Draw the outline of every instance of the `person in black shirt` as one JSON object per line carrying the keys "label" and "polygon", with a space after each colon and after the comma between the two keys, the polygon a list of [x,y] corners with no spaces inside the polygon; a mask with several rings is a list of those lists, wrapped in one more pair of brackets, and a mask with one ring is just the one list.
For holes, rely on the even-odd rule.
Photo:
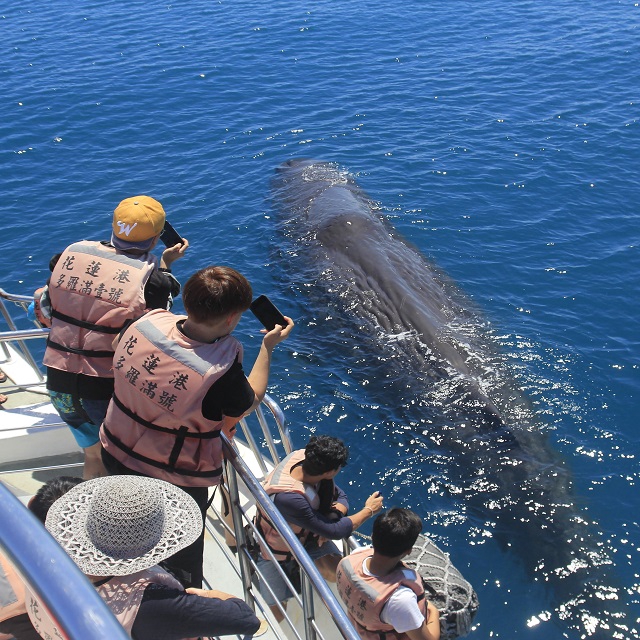
{"label": "person in black shirt", "polygon": [[[160,310],[151,311],[128,327],[121,335],[114,356],[114,394],[100,431],[103,464],[111,474],[141,474],[174,483],[195,499],[205,516],[208,506],[208,488],[220,484],[223,470],[222,433],[231,438],[239,420],[257,407],[266,395],[273,349],[289,336],[294,326],[293,319],[285,317],[286,326],[276,325],[270,332],[265,329],[260,350],[248,375],[244,373],[242,360],[243,346],[232,334],[252,300],[252,287],[245,277],[230,267],[213,265],[200,270],[191,276],[185,284],[182,296],[186,316]],[[201,587],[204,532],[195,543],[168,560],[167,564],[186,587]]]}

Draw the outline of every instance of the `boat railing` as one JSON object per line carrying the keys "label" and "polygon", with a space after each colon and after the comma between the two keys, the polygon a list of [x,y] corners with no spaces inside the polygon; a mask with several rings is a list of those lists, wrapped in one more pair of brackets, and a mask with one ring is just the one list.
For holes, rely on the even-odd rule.
{"label": "boat railing", "polygon": [[[227,466],[226,481],[229,494],[230,509],[233,521],[233,528],[239,560],[239,573],[243,587],[245,600],[255,608],[257,602],[252,591],[257,587],[257,580],[263,580],[256,559],[248,543],[247,532],[265,548],[272,561],[276,562],[254,522],[255,507],[259,507],[276,529],[300,566],[301,590],[298,594],[278,563],[277,567],[303,611],[304,627],[302,635],[289,617],[286,610],[278,603],[279,610],[294,635],[301,640],[313,640],[317,638],[327,638],[317,624],[314,608],[314,592],[325,607],[342,637],[351,640],[357,640],[359,636],[337,599],[302,545],[235,447],[223,435],[223,445]],[[256,502],[245,507],[241,504],[239,480]],[[218,519],[224,523],[223,514],[217,512]],[[286,638],[275,629],[278,638]]]}
{"label": "boat railing", "polygon": [[25,343],[25,340],[37,338],[46,338],[50,330],[42,327],[37,320],[29,321],[35,326],[30,329],[19,329],[14,317],[10,312],[7,302],[12,303],[21,309],[21,317],[26,319],[29,304],[34,301],[32,297],[8,293],[0,287],[0,312],[9,330],[0,334],[0,347],[6,360],[10,359],[11,355],[7,347],[7,342],[14,342],[20,350],[23,356],[32,368],[39,384],[44,384],[44,376],[39,367],[36,363],[31,352]]}
{"label": "boat railing", "polygon": [[[326,637],[316,623],[313,593],[317,595],[343,638],[355,640],[359,637],[335,596],[300,542],[271,500],[236,448],[223,435],[223,444],[227,466],[224,491],[228,491],[228,505],[232,519],[231,523],[227,522],[225,516],[214,504],[211,508],[217,520],[236,541],[239,560],[238,575],[241,579],[245,600],[255,608],[258,603],[253,594],[258,581],[263,579],[249,544],[248,536],[263,547],[275,563],[275,558],[264,542],[261,532],[254,523],[255,508],[259,506],[282,537],[300,567],[301,589],[298,594],[280,566],[276,564],[278,571],[288,585],[303,613],[304,627],[302,636],[281,604],[276,605],[283,617],[283,624],[287,625],[295,637],[301,640],[312,640]],[[266,395],[263,402],[251,416],[251,420],[244,418],[240,421],[241,432],[237,435],[251,450],[251,458],[257,461],[263,478],[287,455],[292,452],[293,447],[282,410],[270,396]],[[343,541],[343,550],[347,553],[358,543],[352,539]],[[249,503],[243,506],[241,502],[241,494],[252,496]],[[286,638],[277,628],[273,630],[279,638]],[[211,523],[206,523],[209,530],[213,533]],[[231,558],[228,547],[224,552]],[[270,590],[269,584],[265,581],[266,589]],[[239,483],[243,485],[245,490],[241,491]]]}

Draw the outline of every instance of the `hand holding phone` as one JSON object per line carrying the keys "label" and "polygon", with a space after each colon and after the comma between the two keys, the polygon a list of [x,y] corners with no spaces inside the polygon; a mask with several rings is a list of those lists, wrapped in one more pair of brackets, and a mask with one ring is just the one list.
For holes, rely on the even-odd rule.
{"label": "hand holding phone", "polygon": [[165,221],[164,227],[162,232],[159,238],[166,247],[172,247],[178,244],[184,244],[183,238],[181,237],[168,221]]}
{"label": "hand holding phone", "polygon": [[250,306],[252,312],[268,331],[270,331],[274,329],[277,324],[284,328],[288,327],[288,323],[284,316],[270,300],[266,295],[261,295],[254,300]]}

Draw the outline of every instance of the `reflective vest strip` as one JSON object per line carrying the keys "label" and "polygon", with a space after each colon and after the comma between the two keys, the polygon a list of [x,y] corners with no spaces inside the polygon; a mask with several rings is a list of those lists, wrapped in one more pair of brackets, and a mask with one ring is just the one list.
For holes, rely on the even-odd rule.
{"label": "reflective vest strip", "polygon": [[355,571],[350,559],[347,557],[342,565],[342,569],[350,581],[354,583],[358,589],[366,595],[372,603],[376,601],[379,596],[379,592],[365,581],[361,579],[359,575]]}
{"label": "reflective vest strip", "polygon": [[163,352],[203,377],[211,368],[211,363],[201,358],[193,352],[185,349],[181,347],[171,340],[149,320],[140,320],[135,325],[135,329],[141,333],[146,339]]}
{"label": "reflective vest strip", "polygon": [[120,253],[115,252],[113,253],[107,250],[102,250],[94,246],[78,243],[69,246],[67,250],[69,253],[76,252],[101,258],[106,258],[126,265],[132,268],[139,270],[147,267],[148,263],[138,258],[132,258]]}

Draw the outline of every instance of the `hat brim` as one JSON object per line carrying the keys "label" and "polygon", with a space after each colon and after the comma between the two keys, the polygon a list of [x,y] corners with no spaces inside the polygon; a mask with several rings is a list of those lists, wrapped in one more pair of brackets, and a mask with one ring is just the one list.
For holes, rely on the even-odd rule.
{"label": "hat brim", "polygon": [[164,503],[164,524],[162,533],[156,545],[143,555],[132,558],[115,558],[103,552],[94,545],[89,536],[86,525],[89,511],[94,494],[106,478],[98,478],[80,483],[67,492],[52,505],[46,518],[46,528],[63,548],[83,573],[92,576],[124,576],[133,574],[153,566],[194,542],[202,532],[203,524],[201,511],[194,499],[180,489],[164,481],[139,476],[135,476],[140,482],[152,482],[161,489]]}

